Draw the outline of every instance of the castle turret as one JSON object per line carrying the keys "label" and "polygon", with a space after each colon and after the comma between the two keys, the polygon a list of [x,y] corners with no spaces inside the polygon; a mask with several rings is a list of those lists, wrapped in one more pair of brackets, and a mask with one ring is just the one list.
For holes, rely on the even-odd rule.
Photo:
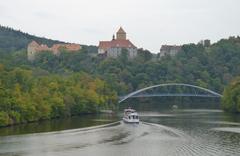
{"label": "castle turret", "polygon": [[117,33],[117,41],[118,39],[122,40],[126,40],[126,33],[121,26]]}
{"label": "castle turret", "polygon": [[35,55],[37,51],[36,49],[40,46],[36,41],[32,41],[31,44],[30,42],[27,48],[28,60],[33,61],[35,59]]}

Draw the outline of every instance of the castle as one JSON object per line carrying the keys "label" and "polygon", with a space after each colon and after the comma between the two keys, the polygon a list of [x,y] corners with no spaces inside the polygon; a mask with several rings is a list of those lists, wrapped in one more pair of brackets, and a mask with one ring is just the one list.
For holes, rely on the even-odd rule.
{"label": "castle", "polygon": [[100,55],[104,55],[108,57],[116,58],[121,55],[123,49],[126,49],[128,51],[129,57],[129,58],[133,58],[137,56],[137,48],[131,41],[127,39],[126,34],[126,33],[121,26],[120,29],[117,31],[116,36],[117,36],[115,40],[115,35],[113,35],[113,37],[111,41],[100,41],[99,43],[98,50],[98,54]]}
{"label": "castle", "polygon": [[31,41],[33,42],[29,43],[27,48],[28,60],[33,61],[38,53],[45,51],[47,51],[51,52],[55,55],[58,55],[61,49],[63,49],[67,51],[77,51],[81,49],[82,48],[81,45],[77,44],[55,44],[51,47],[46,46],[48,45],[42,44],[41,45],[36,42],[37,41]]}

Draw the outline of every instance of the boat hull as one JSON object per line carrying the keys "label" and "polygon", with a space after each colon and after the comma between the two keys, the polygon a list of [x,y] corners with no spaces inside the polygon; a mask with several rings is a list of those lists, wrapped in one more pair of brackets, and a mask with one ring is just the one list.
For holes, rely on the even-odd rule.
{"label": "boat hull", "polygon": [[129,119],[123,118],[123,121],[126,123],[139,123],[139,119]]}

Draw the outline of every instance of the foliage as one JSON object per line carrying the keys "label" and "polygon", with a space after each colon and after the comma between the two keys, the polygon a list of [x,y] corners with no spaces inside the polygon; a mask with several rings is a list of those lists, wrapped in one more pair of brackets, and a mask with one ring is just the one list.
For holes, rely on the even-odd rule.
{"label": "foliage", "polygon": [[[116,59],[112,58],[104,58],[96,56],[96,46],[84,46],[82,50],[70,53],[63,50],[58,56],[48,52],[41,52],[36,58],[34,62],[27,61],[27,54],[26,50],[19,50],[9,53],[12,45],[6,43],[0,46],[0,125],[8,125],[18,123],[75,115],[82,113],[92,113],[98,111],[99,108],[108,108],[113,107],[117,99],[117,95],[121,96],[138,89],[151,85],[172,82],[176,82],[187,83],[204,87],[222,93],[224,88],[232,79],[240,74],[240,37],[231,37],[228,39],[223,39],[213,45],[206,47],[200,44],[189,44],[183,45],[182,50],[175,56],[165,56],[161,58],[157,58],[147,50],[139,49],[137,58],[131,59],[126,59],[127,54],[123,50],[123,55]],[[11,43],[11,39],[6,37],[10,34],[6,34],[5,41]],[[224,109],[229,110],[230,105],[224,106]],[[227,88],[224,93],[229,92]]]}
{"label": "foliage", "polygon": [[31,70],[27,70],[16,68],[10,70],[4,69],[3,65],[0,65],[0,126],[4,126],[19,123],[30,122],[34,121],[80,114],[85,113],[93,113],[102,108],[113,108],[117,98],[115,91],[110,90],[107,84],[99,78],[95,78],[85,73],[80,73],[72,74],[69,76],[63,76],[51,74],[49,75],[35,77]]}
{"label": "foliage", "polygon": [[62,74],[69,74],[77,72],[84,72],[99,77],[107,82],[111,88],[117,91],[118,95],[123,95],[140,88],[153,84],[157,84],[169,82],[175,82],[188,83],[208,88],[220,93],[223,91],[224,86],[228,84],[233,78],[240,74],[240,37],[232,37],[228,39],[223,39],[216,43],[208,47],[205,47],[200,44],[191,44],[183,45],[182,51],[173,57],[167,56],[160,58],[154,58],[152,54],[149,51],[140,49],[138,52],[138,56],[134,59],[126,59],[124,55],[116,59],[110,58],[102,58],[95,55],[86,48],[83,48],[80,52],[71,53],[62,51],[60,55],[56,56],[48,52],[42,52],[33,63],[27,62],[26,51],[17,51],[16,53],[9,55],[1,55],[0,59],[0,63],[3,63],[7,67],[20,67],[26,69],[42,70],[46,72]]}
{"label": "foliage", "polygon": [[240,77],[238,77],[232,81],[224,90],[224,92],[222,100],[222,107],[225,111],[229,112],[240,113]]}

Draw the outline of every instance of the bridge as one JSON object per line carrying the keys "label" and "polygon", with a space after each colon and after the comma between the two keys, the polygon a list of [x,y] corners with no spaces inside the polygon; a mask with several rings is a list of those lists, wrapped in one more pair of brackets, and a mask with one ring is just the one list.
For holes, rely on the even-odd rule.
{"label": "bridge", "polygon": [[130,98],[145,97],[214,97],[218,98],[222,97],[222,95],[209,89],[194,85],[181,83],[168,83],[164,84],[154,85],[152,86],[140,89],[129,94],[125,96],[120,97],[118,103],[120,103]]}

